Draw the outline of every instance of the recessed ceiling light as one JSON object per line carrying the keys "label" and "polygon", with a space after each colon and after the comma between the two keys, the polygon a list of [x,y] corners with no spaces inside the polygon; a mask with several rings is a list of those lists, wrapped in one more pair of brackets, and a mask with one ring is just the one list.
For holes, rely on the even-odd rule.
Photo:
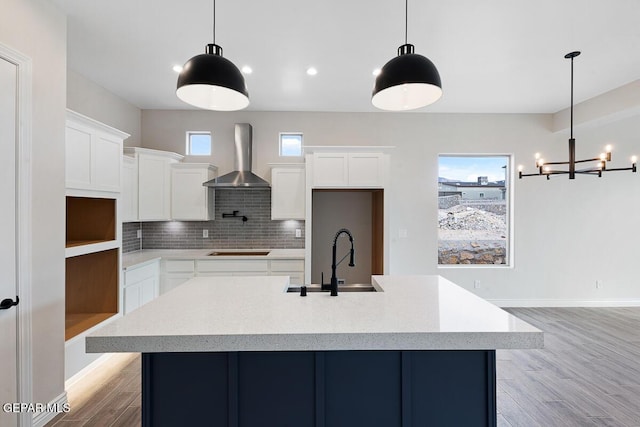
{"label": "recessed ceiling light", "polygon": [[316,68],[312,67],[309,67],[306,72],[307,72],[308,75],[313,76],[317,75],[318,72]]}
{"label": "recessed ceiling light", "polygon": [[372,76],[377,76],[381,73],[381,69],[379,68],[375,68],[377,69],[374,69],[372,73],[374,75]]}
{"label": "recessed ceiling light", "polygon": [[182,72],[183,68],[182,66],[178,65],[174,65],[172,69],[173,69],[174,72],[178,73]]}
{"label": "recessed ceiling light", "polygon": [[251,74],[252,72],[252,68],[246,65],[242,67],[241,71],[245,74]]}

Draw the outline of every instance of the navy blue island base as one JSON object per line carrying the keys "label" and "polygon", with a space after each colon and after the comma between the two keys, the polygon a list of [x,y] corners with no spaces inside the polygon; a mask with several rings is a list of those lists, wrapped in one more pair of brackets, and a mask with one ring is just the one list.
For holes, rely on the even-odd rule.
{"label": "navy blue island base", "polygon": [[322,351],[142,353],[142,425],[146,427],[181,426],[260,427],[391,427],[458,426],[469,427],[496,426],[496,367],[494,350],[437,350],[433,351]]}

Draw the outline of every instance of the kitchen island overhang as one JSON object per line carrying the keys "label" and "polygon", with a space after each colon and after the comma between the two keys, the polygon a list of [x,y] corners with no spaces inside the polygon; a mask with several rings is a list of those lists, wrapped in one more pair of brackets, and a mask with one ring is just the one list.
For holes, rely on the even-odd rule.
{"label": "kitchen island overhang", "polygon": [[495,349],[540,348],[544,345],[542,332],[439,276],[374,276],[372,282],[379,292],[347,293],[331,298],[328,293],[310,294],[306,297],[286,292],[287,277],[218,277],[196,278],[121,319],[91,334],[87,339],[87,350],[91,352],[143,352],[143,425],[170,425],[174,422],[205,422],[210,425],[306,425],[321,426],[374,425],[387,426],[438,425],[446,420],[449,425],[495,425]]}

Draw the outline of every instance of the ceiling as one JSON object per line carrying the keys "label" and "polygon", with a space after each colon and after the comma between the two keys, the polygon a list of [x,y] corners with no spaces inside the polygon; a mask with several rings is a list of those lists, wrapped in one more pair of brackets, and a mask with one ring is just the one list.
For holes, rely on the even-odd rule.
{"label": "ceiling", "polygon": [[[569,106],[570,62],[562,57],[572,50],[582,50],[582,55],[575,60],[575,100],[579,102],[631,82],[640,78],[640,0],[457,0],[441,1],[411,0],[409,4],[408,41],[415,45],[416,51],[432,60],[440,72],[444,94],[439,102],[416,111],[425,112],[519,113],[552,113]],[[245,77],[251,98],[250,111],[325,111],[362,112],[377,111],[370,102],[374,79],[372,71],[396,55],[397,48],[404,42],[404,3],[400,0],[280,0],[276,1],[244,0],[218,0],[216,4],[216,43],[224,48],[224,56],[240,67],[248,64],[254,71]],[[202,52],[212,40],[212,0],[50,0],[68,14],[68,65],[72,69],[142,109],[192,109],[175,96],[177,74],[171,68]],[[305,71],[310,65],[318,68],[317,76],[308,76]]]}

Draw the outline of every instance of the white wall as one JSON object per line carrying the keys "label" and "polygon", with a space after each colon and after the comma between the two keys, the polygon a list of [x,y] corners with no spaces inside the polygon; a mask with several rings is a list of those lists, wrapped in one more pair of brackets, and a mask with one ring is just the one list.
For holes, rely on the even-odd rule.
{"label": "white wall", "polygon": [[35,0],[3,0],[0,16],[0,42],[32,58],[32,102],[32,168],[34,178],[32,192],[32,266],[32,274],[33,402],[48,402],[58,397],[64,390],[64,280],[65,214],[64,151],[66,83],[66,19],[49,1]]}
{"label": "white wall", "polygon": [[[221,175],[232,169],[233,123],[251,122],[254,132],[254,172],[268,178],[268,162],[289,161],[278,157],[277,133],[284,131],[303,131],[306,145],[396,145],[391,155],[391,189],[388,193],[390,208],[390,274],[440,274],[471,290],[476,279],[481,281],[481,288],[472,290],[486,298],[509,304],[531,303],[548,305],[640,300],[634,264],[634,243],[640,230],[640,175],[627,172],[612,173],[600,179],[582,175],[570,182],[565,176],[548,182],[540,177],[514,181],[515,225],[515,255],[513,268],[438,268],[437,263],[437,154],[470,153],[513,154],[515,166],[522,162],[530,171],[534,153],[540,151],[550,160],[567,160],[567,134],[550,132],[553,115],[377,113],[331,113],[247,112],[221,113],[201,111],[142,110],[143,147],[173,151],[184,154],[184,135],[187,130],[211,130],[213,134],[213,155],[206,160],[219,166]],[[600,152],[605,143],[613,142],[620,148],[614,154],[615,163],[627,158],[639,132],[637,119],[629,118],[587,129],[575,129],[579,157],[590,157]],[[399,229],[407,229],[407,238],[398,238]],[[595,289],[595,279],[604,281],[601,289]]]}
{"label": "white wall", "polygon": [[124,143],[125,146],[140,146],[141,140],[141,110],[80,74],[69,69],[67,75],[67,108],[106,124],[131,135]]}

